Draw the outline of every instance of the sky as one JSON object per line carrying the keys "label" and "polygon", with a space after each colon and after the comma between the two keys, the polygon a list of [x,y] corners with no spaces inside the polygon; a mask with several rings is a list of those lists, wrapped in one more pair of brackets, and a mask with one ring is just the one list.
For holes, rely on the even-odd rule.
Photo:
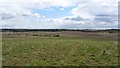
{"label": "sky", "polygon": [[118,1],[120,0],[0,0],[0,28],[6,28],[23,29],[111,29],[118,28]]}

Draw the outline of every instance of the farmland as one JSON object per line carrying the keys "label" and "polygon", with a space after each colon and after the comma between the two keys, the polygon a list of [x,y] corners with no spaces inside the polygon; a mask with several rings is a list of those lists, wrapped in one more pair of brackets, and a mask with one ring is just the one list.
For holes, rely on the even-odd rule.
{"label": "farmland", "polygon": [[117,37],[118,39],[118,33],[100,32],[90,32],[72,31],[64,31],[52,32],[46,31],[48,32],[40,31],[31,32],[33,31],[29,32],[3,32],[2,48],[3,54],[3,66],[99,66],[104,66],[108,65],[109,66],[113,66],[118,65],[118,42]]}

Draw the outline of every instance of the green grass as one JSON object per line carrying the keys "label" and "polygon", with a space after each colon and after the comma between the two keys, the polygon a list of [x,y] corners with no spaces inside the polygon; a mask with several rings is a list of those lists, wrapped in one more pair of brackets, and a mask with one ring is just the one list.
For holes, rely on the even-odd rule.
{"label": "green grass", "polygon": [[110,65],[108,66],[118,65],[118,48],[117,44],[118,44],[116,40],[102,39],[97,39],[79,38],[57,37],[23,37],[19,38],[15,37],[9,38],[11,37],[3,37],[3,66],[83,66],[90,65],[88,66],[101,65]]}

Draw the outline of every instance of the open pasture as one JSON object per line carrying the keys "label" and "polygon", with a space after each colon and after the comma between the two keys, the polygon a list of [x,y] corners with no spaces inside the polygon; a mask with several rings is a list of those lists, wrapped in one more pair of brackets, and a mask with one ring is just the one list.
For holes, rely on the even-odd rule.
{"label": "open pasture", "polygon": [[3,52],[3,66],[88,66],[104,66],[106,65],[111,66],[118,65],[118,42],[117,38],[118,34],[116,33],[110,33],[102,32],[104,33],[96,32],[95,33],[89,32],[70,31],[61,31],[59,32],[3,32],[2,48]]}

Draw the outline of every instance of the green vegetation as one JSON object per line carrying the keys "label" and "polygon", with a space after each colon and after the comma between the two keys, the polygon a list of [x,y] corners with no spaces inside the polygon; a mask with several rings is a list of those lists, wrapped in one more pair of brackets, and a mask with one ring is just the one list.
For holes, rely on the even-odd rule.
{"label": "green vegetation", "polygon": [[98,65],[96,66],[101,65],[99,66],[104,65],[118,65],[118,45],[117,40],[107,39],[100,39],[96,38],[96,39],[76,37],[39,37],[30,35],[26,36],[15,36],[11,37],[8,35],[9,36],[4,36],[3,34],[3,66],[83,66],[90,65],[88,66]]}

